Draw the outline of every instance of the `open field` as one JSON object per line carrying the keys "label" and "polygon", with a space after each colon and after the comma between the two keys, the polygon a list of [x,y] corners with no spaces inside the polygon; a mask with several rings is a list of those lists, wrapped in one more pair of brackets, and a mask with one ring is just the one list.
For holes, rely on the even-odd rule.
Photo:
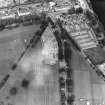
{"label": "open field", "polygon": [[[25,56],[34,59],[30,60],[36,64],[36,65],[34,69],[36,69],[34,74],[32,71],[33,69],[31,65],[30,72],[27,73],[26,71],[24,74],[24,70],[20,67],[22,66],[17,67],[16,71],[13,73],[12,73],[11,77],[3,89],[3,93],[1,90],[0,93],[0,102],[4,101],[3,100],[7,103],[9,102],[14,104],[12,105],[29,105],[30,103],[33,105],[36,103],[38,105],[60,105],[59,101],[59,97],[58,74],[58,69],[57,65],[52,67],[42,66],[36,63],[41,60],[41,56],[37,56],[38,54],[40,55],[41,46],[40,41],[36,48],[35,48],[31,50],[31,54],[29,51]],[[105,101],[105,84],[96,74],[89,66],[89,65],[85,63],[84,59],[82,58],[80,54],[78,54],[73,48],[72,50],[72,67],[74,71],[74,83],[75,81],[74,87],[75,85],[74,90],[76,97],[76,101],[77,105],[85,105],[86,101],[88,100],[92,103],[94,103],[91,105],[96,105],[96,103],[105,105],[104,103]],[[36,26],[31,26],[27,27],[22,27],[12,30],[8,31],[6,30],[2,32],[0,32],[0,80],[8,73],[11,71],[11,66],[14,62],[17,59],[24,48],[26,43],[25,44],[24,39],[30,39],[30,38],[34,33],[37,29]],[[7,100],[6,98],[9,94],[9,89],[13,86],[17,86],[17,87],[19,90],[17,95]],[[30,87],[26,90],[23,89],[20,85],[22,79],[27,77],[31,82]],[[45,73],[42,75],[46,78],[41,78],[45,81],[42,82],[45,84],[41,84],[36,85],[37,81],[35,81],[39,78],[33,78],[35,73],[41,76],[43,76],[39,73],[41,72]],[[47,68],[49,70],[48,74],[45,74],[47,73],[42,71],[46,71]],[[2,104],[0,103],[2,105],[9,105],[7,104]],[[28,56],[31,55],[32,53],[32,56]]]}
{"label": "open field", "polygon": [[[37,48],[32,49],[29,51],[27,53],[20,63],[19,62],[19,67],[18,67],[15,69],[17,70],[12,73],[11,74],[11,76],[7,83],[0,92],[0,105],[10,105],[7,103],[11,103],[11,105],[52,105],[59,105],[59,94],[58,75],[58,69],[57,65],[50,67],[47,65],[42,65],[40,64],[41,56],[41,48],[40,41],[36,47]],[[30,39],[36,30],[37,30],[38,26],[32,26],[27,27],[19,28],[12,30],[8,31],[6,30],[2,32],[1,31],[0,38],[0,81],[7,73],[11,72],[11,65],[14,63],[19,56],[20,54],[23,50],[25,46],[25,41],[24,43],[23,39]],[[26,70],[30,72],[25,72],[26,68],[22,68],[21,63],[21,62],[26,60],[25,58],[30,59],[31,63],[32,63],[30,67]],[[23,78],[27,78],[30,82],[30,86],[26,90],[21,87],[21,81]],[[9,91],[12,86],[16,86],[18,89],[18,94],[15,96],[9,96]],[[10,99],[7,99],[8,95]],[[39,75],[39,77],[35,77],[38,75]],[[38,80],[41,79],[42,77],[42,80]],[[2,103],[5,102],[4,104]],[[41,82],[43,83],[40,83]]]}
{"label": "open field", "polygon": [[75,87],[74,89],[76,97],[76,101],[77,105],[85,105],[86,101],[91,101],[89,102],[93,104],[91,105],[105,105],[105,82],[103,81],[98,77],[93,69],[91,69],[89,65],[85,63],[84,59],[82,58],[80,54],[79,54],[75,51],[73,49],[72,62],[72,67],[74,71],[74,77]]}

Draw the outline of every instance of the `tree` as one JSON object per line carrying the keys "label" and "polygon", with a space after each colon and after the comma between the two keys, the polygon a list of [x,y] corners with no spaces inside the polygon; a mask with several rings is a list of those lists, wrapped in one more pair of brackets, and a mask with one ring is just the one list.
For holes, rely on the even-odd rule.
{"label": "tree", "polygon": [[75,101],[75,96],[73,94],[70,96],[68,96],[67,103],[68,101],[68,105],[73,105],[74,99]]}
{"label": "tree", "polygon": [[49,2],[54,1],[52,0],[43,0],[48,3]]}

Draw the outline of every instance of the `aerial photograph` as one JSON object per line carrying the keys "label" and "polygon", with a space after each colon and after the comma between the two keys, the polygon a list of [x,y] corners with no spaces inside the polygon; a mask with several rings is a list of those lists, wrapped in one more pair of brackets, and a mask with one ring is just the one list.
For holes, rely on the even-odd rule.
{"label": "aerial photograph", "polygon": [[105,0],[0,0],[0,105],[105,105]]}

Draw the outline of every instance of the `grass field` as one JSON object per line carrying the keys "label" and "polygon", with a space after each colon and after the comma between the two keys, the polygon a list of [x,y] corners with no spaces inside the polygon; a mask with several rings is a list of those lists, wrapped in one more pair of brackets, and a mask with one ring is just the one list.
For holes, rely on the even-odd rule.
{"label": "grass field", "polygon": [[[7,83],[0,92],[0,105],[8,105],[8,103],[11,103],[11,105],[60,105],[59,102],[59,94],[58,75],[58,69],[57,65],[53,66],[43,65],[40,64],[41,56],[41,46],[40,41],[36,47],[37,48],[32,49],[29,51],[27,53],[23,58],[19,64],[19,65],[13,73],[11,73],[11,76]],[[30,39],[30,38],[34,33],[37,29],[39,27],[33,26],[34,27],[29,26],[29,27],[18,28],[10,31],[4,30],[6,31],[1,32],[0,37],[0,79],[2,79],[7,73],[11,72],[11,66],[14,62],[17,59],[24,48],[25,47],[25,43],[23,41],[24,37],[26,39]],[[26,90],[21,87],[21,80],[24,78],[26,78],[30,80],[30,85],[28,89],[26,89]],[[15,96],[9,96],[9,92],[9,91],[12,86],[16,86],[18,89],[18,94]],[[30,59],[31,63],[29,68],[27,68],[27,71],[29,72],[24,71],[26,70],[26,68],[22,68],[21,63],[22,65],[22,62]],[[10,99],[6,98],[8,97],[8,95]],[[38,80],[41,79],[42,77],[42,80]],[[1,103],[5,102],[4,103],[4,104]],[[41,82],[43,83],[40,83]]]}
{"label": "grass field", "polygon": [[91,68],[90,67],[85,61],[80,54],[78,54],[75,50],[71,50],[73,51],[72,60],[72,68],[74,71],[74,90],[76,98],[75,100],[76,104],[77,105],[86,105],[86,102],[90,101],[91,104],[88,105],[105,105],[105,82],[101,79],[99,78],[101,77],[98,77],[94,70]]}

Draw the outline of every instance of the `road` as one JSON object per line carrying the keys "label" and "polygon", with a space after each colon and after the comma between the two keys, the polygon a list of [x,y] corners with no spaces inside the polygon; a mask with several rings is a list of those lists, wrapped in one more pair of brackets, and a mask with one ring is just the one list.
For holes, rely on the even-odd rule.
{"label": "road", "polygon": [[[71,51],[73,51],[72,56],[72,68],[74,71],[74,90],[76,97],[75,101],[76,105],[86,105],[85,103],[89,101],[91,101],[89,102],[93,104],[91,105],[105,105],[105,82],[102,82],[104,81],[100,79],[96,74],[93,69],[91,69],[89,65],[86,63],[85,62],[85,61],[77,51],[73,50]],[[89,105],[88,103],[87,105]]]}

